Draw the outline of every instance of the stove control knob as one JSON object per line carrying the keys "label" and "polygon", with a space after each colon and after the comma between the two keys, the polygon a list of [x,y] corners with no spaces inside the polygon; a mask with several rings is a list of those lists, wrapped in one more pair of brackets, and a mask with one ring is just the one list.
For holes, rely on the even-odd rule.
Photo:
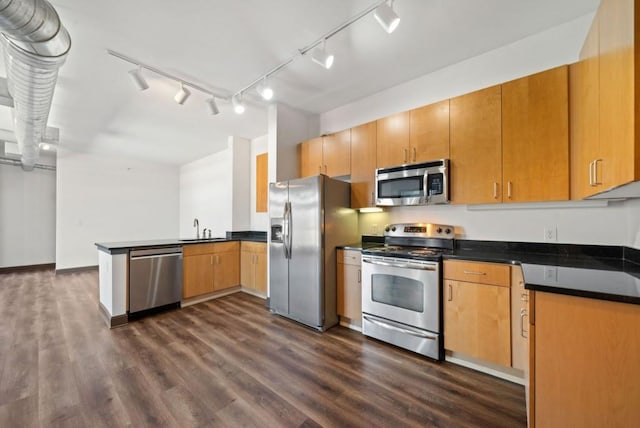
{"label": "stove control knob", "polygon": [[446,234],[449,234],[453,231],[449,228],[447,228],[445,231]]}
{"label": "stove control knob", "polygon": [[436,232],[439,234],[443,232],[443,229],[439,227],[440,228],[437,228]]}
{"label": "stove control knob", "polygon": [[385,232],[389,232],[390,230],[391,229],[387,226],[386,228],[385,226]]}
{"label": "stove control knob", "polygon": [[394,226],[392,226],[391,229],[392,232],[395,232],[396,231],[396,227]]}

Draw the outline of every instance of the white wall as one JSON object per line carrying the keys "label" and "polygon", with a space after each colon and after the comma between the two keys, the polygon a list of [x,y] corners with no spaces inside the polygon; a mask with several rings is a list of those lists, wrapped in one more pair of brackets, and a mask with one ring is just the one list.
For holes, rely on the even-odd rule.
{"label": "white wall", "polygon": [[[593,18],[593,13],[581,18],[524,39],[509,45],[434,72],[325,113],[320,116],[321,133],[335,132],[397,112],[403,111],[500,83],[577,60],[580,49]],[[505,205],[498,210],[474,211],[462,206],[399,207],[380,214],[360,214],[360,229],[362,234],[380,234],[385,223],[423,221],[457,225],[458,238],[469,239],[544,242],[544,227],[557,227],[557,242],[611,245],[630,245],[640,249],[640,202],[635,199],[624,202],[612,203],[607,207],[589,208],[579,205],[569,208],[548,207],[540,208],[540,204],[524,204],[521,210]]]}
{"label": "white wall", "polygon": [[268,212],[262,213],[256,213],[256,156],[268,152],[268,137],[266,134],[265,136],[259,137],[251,141],[251,165],[250,169],[251,173],[251,190],[250,197],[251,201],[250,212],[251,217],[250,222],[250,230],[257,231],[267,231],[269,224],[269,217]]}
{"label": "white wall", "polygon": [[181,238],[196,238],[196,229],[193,225],[194,218],[198,218],[201,232],[205,228],[212,228],[212,236],[223,237],[227,231],[237,231],[248,230],[251,225],[250,207],[251,181],[250,164],[251,144],[249,140],[236,137],[229,137],[227,149],[208,156],[180,167],[179,181],[180,195],[180,224],[179,229]]}
{"label": "white wall", "polygon": [[61,149],[58,153],[57,172],[56,257],[56,269],[63,269],[98,265],[98,255],[94,243],[171,238],[175,238],[178,233],[179,180],[177,167],[118,158],[111,158]]}
{"label": "white wall", "polygon": [[205,226],[212,229],[212,236],[220,237],[225,235],[226,231],[232,230],[232,187],[231,183],[232,171],[232,150],[226,149],[180,167],[179,185],[180,221],[180,238],[196,238],[196,229],[193,225],[194,218],[198,218],[201,232]]}
{"label": "white wall", "polygon": [[[56,185],[56,172],[38,169],[28,172],[23,171],[20,166],[0,165],[0,267],[11,267],[51,263],[55,263]],[[38,163],[45,163],[41,159]]]}

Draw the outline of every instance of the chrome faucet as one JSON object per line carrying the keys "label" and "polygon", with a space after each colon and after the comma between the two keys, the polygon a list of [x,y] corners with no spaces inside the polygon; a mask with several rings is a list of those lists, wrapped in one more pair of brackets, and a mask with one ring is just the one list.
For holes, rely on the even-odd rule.
{"label": "chrome faucet", "polygon": [[196,227],[196,238],[200,238],[199,226],[199,222],[197,218],[194,218],[193,226]]}
{"label": "chrome faucet", "polygon": [[206,239],[206,231],[209,230],[205,227],[204,229],[203,227],[202,234],[202,239]]}

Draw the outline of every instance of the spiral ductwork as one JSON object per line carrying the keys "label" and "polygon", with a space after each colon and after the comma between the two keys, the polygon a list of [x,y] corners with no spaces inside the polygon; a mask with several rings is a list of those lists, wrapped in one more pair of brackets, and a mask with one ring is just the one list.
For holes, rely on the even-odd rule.
{"label": "spiral ductwork", "polygon": [[70,36],[61,23],[57,13],[51,4],[45,0],[0,0],[0,39],[3,49],[7,75],[8,90],[14,101],[13,115],[16,139],[22,154],[22,167],[26,170],[32,170],[39,156],[39,145],[44,136],[58,74],[58,69],[64,62],[71,45]]}

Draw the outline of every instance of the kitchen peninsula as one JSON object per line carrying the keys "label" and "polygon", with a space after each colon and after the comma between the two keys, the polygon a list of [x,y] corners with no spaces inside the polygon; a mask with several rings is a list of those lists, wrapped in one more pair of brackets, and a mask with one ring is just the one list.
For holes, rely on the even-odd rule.
{"label": "kitchen peninsula", "polygon": [[[264,297],[266,293],[266,278],[264,282],[265,287],[255,287],[255,280],[251,284],[241,284],[241,279],[240,271],[249,270],[255,274],[256,264],[259,259],[258,255],[254,254],[245,262],[244,257],[241,264],[241,256],[240,245],[244,243],[255,253],[255,244],[266,243],[266,232],[245,231],[241,232],[227,232],[225,237],[202,239],[170,239],[100,243],[96,243],[99,259],[99,306],[100,312],[108,326],[112,328],[128,322],[129,302],[129,295],[130,255],[133,250],[156,250],[160,253],[172,248],[180,248],[186,255],[193,253],[194,258],[203,255],[201,249],[208,249],[218,244],[223,245],[230,244],[233,249],[231,255],[231,263],[224,263],[225,267],[231,266],[232,274],[225,279],[225,290],[212,296],[217,296],[239,291],[241,285],[246,286],[245,291]],[[209,296],[208,290],[198,293],[187,294],[182,292],[182,300],[201,294],[206,294],[202,300]],[[180,275],[182,277],[182,256],[181,254]],[[261,256],[266,259],[266,247]],[[209,259],[213,266],[213,256]],[[220,256],[216,256],[216,262],[220,260]]]}

